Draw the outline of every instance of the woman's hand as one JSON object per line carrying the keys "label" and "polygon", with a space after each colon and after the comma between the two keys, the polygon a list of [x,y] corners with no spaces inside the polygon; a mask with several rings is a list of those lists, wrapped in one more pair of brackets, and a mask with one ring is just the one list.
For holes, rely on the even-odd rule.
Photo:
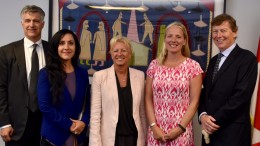
{"label": "woman's hand", "polygon": [[181,129],[178,127],[171,129],[169,133],[167,133],[164,137],[166,141],[171,141],[175,139],[180,136],[183,132],[182,129]]}
{"label": "woman's hand", "polygon": [[73,123],[70,128],[70,131],[75,134],[78,135],[83,131],[85,127],[85,123],[79,120],[75,120],[71,119],[71,120]]}
{"label": "woman's hand", "polygon": [[161,128],[160,128],[156,125],[155,125],[151,127],[151,129],[153,133],[153,137],[157,140],[161,142],[166,142],[165,137],[164,139],[165,135],[165,134]]}

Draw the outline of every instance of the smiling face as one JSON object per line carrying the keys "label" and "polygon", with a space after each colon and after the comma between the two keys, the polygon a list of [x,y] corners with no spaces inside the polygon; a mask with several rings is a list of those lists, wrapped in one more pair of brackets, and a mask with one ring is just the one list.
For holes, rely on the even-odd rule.
{"label": "smiling face", "polygon": [[168,52],[169,53],[181,53],[181,51],[186,42],[186,40],[185,40],[183,32],[179,26],[174,25],[172,26],[171,27],[167,29],[165,37],[165,45]]}
{"label": "smiling face", "polygon": [[63,63],[70,62],[71,62],[72,57],[75,55],[76,45],[75,46],[75,41],[72,35],[68,33],[64,35],[61,39],[59,43],[58,49],[58,53]]}
{"label": "smiling face", "polygon": [[113,47],[110,52],[111,54],[111,56],[115,66],[128,66],[128,64],[131,58],[131,52],[130,48],[129,48],[122,42],[116,42],[113,46]]}
{"label": "smiling face", "polygon": [[22,22],[21,22],[23,29],[25,37],[26,37],[30,40],[34,42],[40,40],[41,36],[41,32],[44,26],[44,21],[42,19],[42,15],[41,17],[40,13],[34,12],[27,12],[22,15]]}
{"label": "smiling face", "polygon": [[214,42],[221,52],[222,51],[223,51],[228,48],[233,44],[235,43],[235,40],[237,36],[237,32],[233,32],[228,21],[225,21],[219,25],[212,26],[212,37]]}

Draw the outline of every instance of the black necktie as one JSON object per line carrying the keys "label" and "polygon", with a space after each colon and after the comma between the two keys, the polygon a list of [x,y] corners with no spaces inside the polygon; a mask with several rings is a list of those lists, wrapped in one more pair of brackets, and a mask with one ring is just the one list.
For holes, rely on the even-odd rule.
{"label": "black necktie", "polygon": [[37,44],[33,44],[33,50],[31,60],[31,65],[30,80],[29,93],[30,97],[29,102],[29,109],[33,112],[35,112],[38,108],[37,91],[37,85],[39,69],[39,64],[38,55],[36,50],[37,46]]}
{"label": "black necktie", "polygon": [[219,53],[218,56],[217,60],[215,64],[213,73],[212,77],[212,81],[214,81],[214,79],[217,73],[219,68],[219,64],[221,59],[224,55],[221,53]]}

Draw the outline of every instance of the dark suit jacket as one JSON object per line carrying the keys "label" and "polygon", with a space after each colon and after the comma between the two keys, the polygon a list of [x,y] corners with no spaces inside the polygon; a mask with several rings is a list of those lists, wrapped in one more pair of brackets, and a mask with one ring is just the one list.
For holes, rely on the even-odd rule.
{"label": "dark suit jacket", "polygon": [[[210,136],[210,146],[250,146],[251,136],[250,114],[249,116],[250,108],[250,103],[252,94],[255,86],[257,75],[257,61],[255,55],[249,51],[241,48],[237,44],[236,46],[226,59],[225,61],[217,73],[215,81],[211,82],[214,68],[217,58],[217,56],[213,57],[210,62],[203,83],[204,88],[202,90],[199,108],[198,111],[199,116],[203,112],[207,112],[207,114],[213,116],[216,120],[216,124],[220,125],[220,129],[211,135]],[[204,140],[202,141],[203,145],[205,145]]]}
{"label": "dark suit jacket", "polygon": [[[62,94],[62,100],[56,105],[52,105],[52,96],[50,91],[51,85],[48,79],[48,74],[45,68],[40,71],[38,83],[38,100],[40,109],[43,114],[43,118],[41,130],[41,135],[52,143],[58,146],[62,146],[65,142],[67,138],[71,135],[70,129],[72,122],[70,118],[74,119],[78,119],[83,107],[84,99],[85,101],[85,111],[81,119],[86,125],[87,128],[88,126],[90,115],[90,89],[88,75],[87,71],[78,67],[75,68],[76,84],[76,91],[75,96],[73,101],[72,98],[67,87],[64,87]],[[79,144],[86,136],[86,128],[81,134],[77,136]]]}
{"label": "dark suit jacket", "polygon": [[[14,132],[12,138],[14,140],[19,140],[22,136],[24,132],[26,126],[28,115],[28,101],[29,97],[28,88],[25,59],[24,46],[24,39],[21,40],[17,41],[1,47],[0,50],[0,73],[1,71],[0,80],[0,126],[5,126],[3,125],[11,124],[14,129]],[[48,47],[48,43],[46,41],[42,41],[43,47],[45,51],[45,56]]]}

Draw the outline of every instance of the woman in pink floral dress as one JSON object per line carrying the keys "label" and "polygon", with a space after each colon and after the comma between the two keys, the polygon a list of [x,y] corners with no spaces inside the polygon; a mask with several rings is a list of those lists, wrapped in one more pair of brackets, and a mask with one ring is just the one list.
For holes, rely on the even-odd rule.
{"label": "woman in pink floral dress", "polygon": [[203,71],[197,62],[189,58],[190,54],[188,43],[188,37],[186,29],[184,25],[178,22],[174,22],[167,26],[166,30],[165,39],[161,53],[158,58],[151,62],[147,71],[146,88],[146,98],[145,96],[147,118],[150,126],[148,130],[147,141],[147,146],[194,146],[192,123],[192,119],[197,110],[202,83],[202,76],[201,74]]}

